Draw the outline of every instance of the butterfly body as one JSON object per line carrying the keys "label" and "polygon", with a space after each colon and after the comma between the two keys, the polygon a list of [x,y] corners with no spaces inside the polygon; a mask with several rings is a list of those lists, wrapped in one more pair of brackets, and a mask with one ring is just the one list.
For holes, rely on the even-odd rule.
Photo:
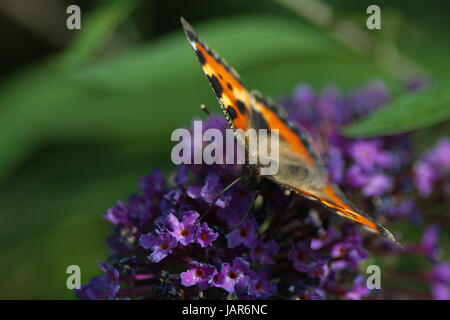
{"label": "butterfly body", "polygon": [[376,223],[368,216],[349,202],[337,185],[331,182],[322,160],[313,143],[312,139],[306,131],[301,130],[294,124],[287,119],[287,115],[282,107],[269,98],[256,91],[249,92],[245,87],[237,72],[204,43],[200,39],[193,28],[181,17],[182,24],[188,39],[208,80],[220,103],[222,110],[229,125],[234,130],[237,141],[245,146],[247,157],[249,151],[248,140],[243,132],[249,129],[268,129],[267,143],[270,147],[270,140],[271,130],[277,130],[278,134],[279,159],[275,159],[278,163],[278,171],[272,175],[261,175],[262,164],[247,164],[243,166],[242,174],[247,185],[253,188],[257,188],[263,179],[267,179],[289,190],[318,203],[339,215],[362,225],[372,232],[379,234],[395,242],[393,235],[386,229]]}

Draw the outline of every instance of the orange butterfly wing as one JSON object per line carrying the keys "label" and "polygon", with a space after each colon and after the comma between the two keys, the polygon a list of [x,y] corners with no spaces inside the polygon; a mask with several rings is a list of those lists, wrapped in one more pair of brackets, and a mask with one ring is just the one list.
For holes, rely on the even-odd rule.
{"label": "orange butterfly wing", "polygon": [[327,172],[324,167],[321,159],[312,142],[312,140],[306,132],[300,130],[292,123],[288,120],[282,107],[276,104],[271,100],[262,96],[260,93],[256,92],[251,95],[252,106],[254,109],[254,113],[259,112],[264,119],[269,129],[279,129],[279,153],[280,157],[279,162],[279,169],[277,173],[269,178],[281,185],[301,195],[319,203],[343,217],[359,223],[367,228],[371,231],[381,235],[395,242],[395,239],[389,231],[375,222],[368,216],[348,201],[339,187],[329,181]]}
{"label": "orange butterfly wing", "polygon": [[202,67],[202,69],[213,89],[221,105],[223,111],[228,122],[232,128],[246,130],[250,127],[249,123],[251,110],[250,103],[250,95],[240,79],[239,75],[223,60],[212,50],[205,44],[200,39],[192,27],[181,17],[181,21],[187,37]]}

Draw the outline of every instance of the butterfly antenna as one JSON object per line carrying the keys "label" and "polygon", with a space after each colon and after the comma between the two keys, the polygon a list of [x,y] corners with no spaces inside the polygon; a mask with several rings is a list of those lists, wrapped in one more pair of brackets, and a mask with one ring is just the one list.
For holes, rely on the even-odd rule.
{"label": "butterfly antenna", "polygon": [[214,204],[219,200],[222,195],[226,193],[230,188],[240,181],[240,180],[244,177],[240,176],[233,181],[226,187],[216,196],[211,204],[209,204],[207,209],[203,215],[199,218],[199,221],[202,221],[209,212]]}
{"label": "butterfly antenna", "polygon": [[[203,111],[218,124],[219,127],[222,127],[223,131],[227,129],[224,125],[220,123],[218,119],[212,115],[204,104],[203,104],[200,106],[202,111]],[[221,165],[223,170],[227,171],[231,176],[236,177],[235,173],[230,170],[225,164],[223,164]]]}
{"label": "butterfly antenna", "polygon": [[212,115],[204,104],[203,103],[200,107],[203,112],[204,112],[215,121],[218,125],[220,127],[224,130],[226,130],[226,127],[221,123],[219,121],[214,115]]}

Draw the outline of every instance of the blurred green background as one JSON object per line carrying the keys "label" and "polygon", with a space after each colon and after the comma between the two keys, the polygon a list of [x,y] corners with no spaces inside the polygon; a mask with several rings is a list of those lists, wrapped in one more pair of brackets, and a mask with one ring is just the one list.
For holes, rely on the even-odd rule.
{"label": "blurred green background", "polygon": [[[336,0],[319,2],[312,0],[245,1],[113,0],[106,1],[20,0],[0,0],[1,79],[0,86],[0,274],[0,298],[75,298],[66,287],[66,266],[73,264],[81,266],[83,283],[99,272],[95,260],[104,260],[107,255],[105,241],[109,225],[100,215],[118,199],[124,200],[137,187],[137,179],[157,166],[166,172],[170,171],[170,134],[174,128],[189,125],[193,117],[204,117],[199,107],[202,102],[215,111],[217,102],[183,34],[179,19],[182,15],[196,28],[200,36],[236,68],[249,88],[256,88],[276,98],[291,94],[297,83],[306,82],[319,90],[332,82],[344,90],[360,87],[374,79],[382,79],[387,83],[394,97],[392,108],[399,110],[391,122],[375,120],[376,124],[385,123],[384,127],[362,122],[349,129],[348,134],[368,135],[420,128],[418,142],[424,148],[439,135],[448,134],[447,126],[435,124],[449,118],[449,40],[450,3],[445,0],[429,1],[426,6],[420,1],[376,1],[381,8],[382,30],[366,29],[366,9],[373,1]],[[405,81],[416,77],[437,79],[441,86],[420,101],[395,102],[396,95],[404,90]],[[79,4],[82,13],[81,30],[68,30],[66,9],[69,4]],[[417,114],[408,118],[401,107],[416,105]]]}

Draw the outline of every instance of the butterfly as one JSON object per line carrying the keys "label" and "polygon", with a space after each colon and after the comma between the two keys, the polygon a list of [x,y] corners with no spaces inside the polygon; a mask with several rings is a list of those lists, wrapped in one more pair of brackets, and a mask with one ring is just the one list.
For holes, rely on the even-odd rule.
{"label": "butterfly", "polygon": [[[269,98],[256,91],[248,91],[237,72],[231,67],[201,40],[190,24],[182,17],[181,22],[188,40],[191,45],[204,73],[217,97],[228,124],[236,132],[245,131],[251,128],[260,129],[278,130],[279,138],[279,163],[278,172],[273,175],[263,176],[264,179],[269,179],[284,188],[316,202],[324,206],[340,216],[360,224],[368,230],[395,242],[395,238],[390,231],[378,224],[371,218],[353,205],[345,196],[338,186],[330,181],[323,162],[308,133],[301,130],[294,124],[287,119],[287,115],[282,107]],[[244,137],[236,135],[238,141],[246,146],[247,142]]]}

